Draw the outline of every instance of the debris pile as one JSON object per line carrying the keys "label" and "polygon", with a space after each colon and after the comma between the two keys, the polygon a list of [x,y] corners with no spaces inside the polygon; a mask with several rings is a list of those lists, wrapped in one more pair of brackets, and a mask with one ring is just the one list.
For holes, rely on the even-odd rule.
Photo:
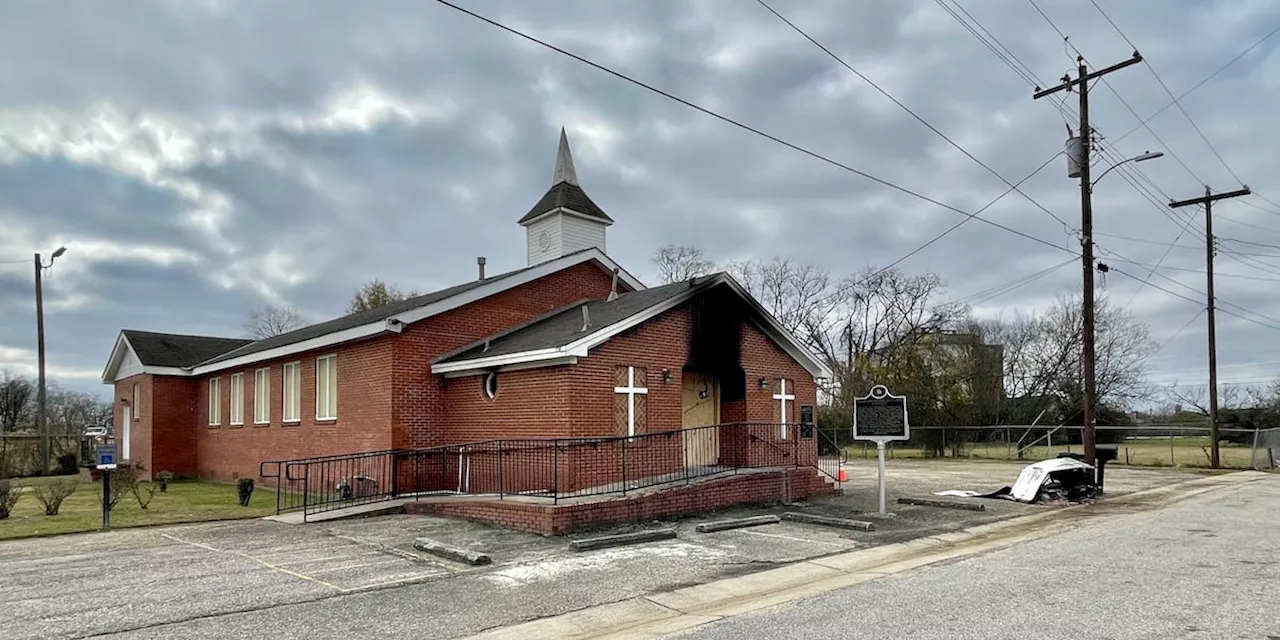
{"label": "debris pile", "polygon": [[935,492],[935,495],[942,495],[1007,499],[1027,503],[1050,504],[1073,504],[1092,501],[1097,497],[1099,489],[1095,476],[1095,467],[1073,457],[1060,457],[1041,461],[1024,467],[1012,488],[1007,486],[995,492],[983,494],[975,491],[960,491],[954,490]]}

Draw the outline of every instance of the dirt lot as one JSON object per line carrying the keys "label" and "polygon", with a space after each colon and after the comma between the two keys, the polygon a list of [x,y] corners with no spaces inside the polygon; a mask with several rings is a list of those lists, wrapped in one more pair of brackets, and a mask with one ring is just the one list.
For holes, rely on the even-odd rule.
{"label": "dirt lot", "polygon": [[[894,517],[882,518],[860,512],[875,511],[874,464],[853,463],[846,496],[818,499],[805,504],[740,507],[671,523],[639,523],[628,528],[676,526],[677,539],[592,552],[571,552],[567,540],[519,533],[480,524],[417,516],[387,516],[309,525],[290,525],[258,520],[74,535],[0,543],[0,570],[6,577],[6,638],[75,638],[97,635],[125,638],[355,637],[406,638],[456,637],[488,628],[740,574],[823,555],[957,529],[1050,508],[991,500],[983,512],[891,505]],[[890,502],[900,495],[924,497],[940,489],[994,489],[1013,482],[1021,464],[893,461],[890,466]],[[875,520],[877,531],[859,532],[791,522],[708,534],[693,532],[697,522],[787,510]],[[413,539],[420,536],[488,553],[495,564],[476,568],[436,559],[413,550]],[[1120,469],[1108,474],[1111,493],[1128,492],[1196,477],[1185,472]]]}

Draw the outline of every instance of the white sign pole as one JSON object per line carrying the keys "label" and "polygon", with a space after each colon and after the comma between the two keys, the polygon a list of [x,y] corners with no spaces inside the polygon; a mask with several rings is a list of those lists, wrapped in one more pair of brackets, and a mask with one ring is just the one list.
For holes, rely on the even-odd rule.
{"label": "white sign pole", "polygon": [[878,472],[878,479],[879,483],[878,490],[879,499],[878,502],[879,512],[882,516],[887,513],[886,502],[886,482],[885,473],[886,465],[885,461],[886,453],[886,444],[884,440],[877,440]]}

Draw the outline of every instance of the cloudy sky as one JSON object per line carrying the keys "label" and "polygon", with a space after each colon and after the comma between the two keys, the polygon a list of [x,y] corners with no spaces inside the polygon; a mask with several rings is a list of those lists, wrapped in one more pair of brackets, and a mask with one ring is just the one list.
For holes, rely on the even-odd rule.
{"label": "cloudy sky", "polygon": [[[515,223],[549,185],[559,127],[568,129],[582,186],[617,222],[609,231],[609,253],[642,278],[654,274],[649,256],[664,243],[696,244],[718,261],[782,255],[816,263],[838,275],[896,259],[963,217],[761,138],[430,1],[32,0],[0,4],[0,273],[0,368],[35,371],[31,253],[69,247],[45,279],[50,372],[61,383],[92,391],[120,328],[235,336],[247,312],[267,304],[293,304],[313,321],[339,315],[357,284],[378,277],[422,292],[470,279],[481,254],[495,272],[524,265],[523,230]],[[1166,157],[1112,172],[1094,189],[1099,256],[1114,268],[1141,277],[1169,250],[1155,284],[1198,301],[1188,301],[1112,272],[1101,285],[1107,295],[1132,309],[1166,345],[1152,364],[1160,379],[1201,382],[1205,359],[1200,294],[1204,287],[1201,219],[1184,232],[1157,204],[1247,184],[1260,194],[1216,206],[1215,231],[1222,238],[1217,293],[1232,312],[1270,316],[1269,327],[1219,314],[1220,363],[1224,381],[1266,380],[1280,363],[1280,227],[1280,142],[1280,35],[1266,40],[1180,101],[1215,153],[1176,106],[1139,125],[1166,105],[1182,94],[1280,26],[1280,4],[1267,0],[1097,0],[1148,61],[1113,74],[1091,94],[1091,115],[1107,153],[1099,169],[1148,149],[1166,151]],[[476,0],[462,3],[478,12],[834,160],[968,212],[985,205],[1008,186],[755,3],[738,1]],[[1133,49],[1091,4],[1061,0],[1026,0],[887,0],[860,2],[771,0],[772,6],[1003,177],[1016,182],[1061,151],[1077,96],[1032,100],[1030,75],[1047,86],[1075,66],[1059,28],[1096,68],[1127,59]],[[901,265],[907,272],[937,271],[959,299],[1063,265],[1071,254],[973,220]],[[1024,197],[1011,193],[982,216],[1062,248],[1078,247],[1075,233]],[[975,305],[981,315],[1043,306],[1079,285],[1079,267],[1075,262]],[[1021,188],[1070,227],[1079,225],[1079,191],[1059,156]],[[979,34],[1020,67],[1016,73],[981,42]]]}

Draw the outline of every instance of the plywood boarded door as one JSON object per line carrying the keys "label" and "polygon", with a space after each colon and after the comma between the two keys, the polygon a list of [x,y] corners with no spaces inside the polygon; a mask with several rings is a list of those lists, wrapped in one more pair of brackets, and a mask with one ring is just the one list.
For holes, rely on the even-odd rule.
{"label": "plywood boarded door", "polygon": [[682,427],[687,431],[683,434],[685,467],[709,466],[717,464],[719,456],[719,428],[699,428],[719,424],[720,414],[718,380],[712,375],[686,371],[683,375],[682,390]]}

